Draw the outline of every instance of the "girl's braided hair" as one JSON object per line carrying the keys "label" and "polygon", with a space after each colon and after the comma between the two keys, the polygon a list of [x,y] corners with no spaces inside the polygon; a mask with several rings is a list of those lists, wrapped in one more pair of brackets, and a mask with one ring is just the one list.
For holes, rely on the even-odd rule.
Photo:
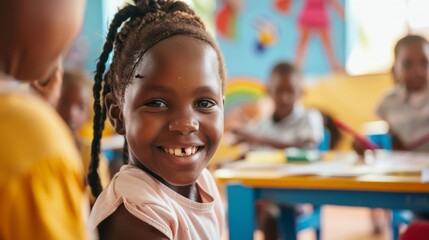
{"label": "girl's braided hair", "polygon": [[[95,82],[93,88],[94,102],[93,139],[91,153],[91,162],[89,168],[88,181],[93,195],[98,196],[102,190],[100,179],[97,171],[99,163],[100,143],[107,111],[104,101],[106,94],[111,92],[120,103],[123,103],[123,97],[127,86],[130,82],[135,69],[140,62],[142,57],[146,51],[159,42],[167,38],[177,35],[185,35],[198,39],[207,43],[216,51],[219,64],[219,76],[223,89],[226,76],[223,58],[219,49],[216,43],[206,30],[204,25],[201,20],[188,5],[180,1],[166,0],[134,0],[134,5],[128,5],[117,12],[110,26],[103,49],[98,61],[94,78]],[[113,58],[109,69],[105,74],[106,64],[113,49]],[[125,141],[124,152],[124,162],[128,163],[127,152],[128,147]]]}

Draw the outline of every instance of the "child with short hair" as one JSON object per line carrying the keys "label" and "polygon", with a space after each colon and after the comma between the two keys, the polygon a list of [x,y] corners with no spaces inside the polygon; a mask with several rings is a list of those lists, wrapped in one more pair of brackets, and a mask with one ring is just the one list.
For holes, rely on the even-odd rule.
{"label": "child with short hair", "polygon": [[[322,115],[317,109],[306,109],[297,102],[302,93],[300,81],[300,74],[294,65],[288,62],[280,62],[273,67],[270,77],[267,83],[267,90],[274,103],[274,111],[271,117],[264,118],[253,124],[232,130],[238,143],[250,144],[250,149],[255,148],[271,148],[282,149],[290,147],[294,147],[306,149],[315,149],[322,140],[324,128]],[[302,212],[302,208],[289,205],[283,205],[279,206],[274,203],[266,202],[261,202],[257,204],[257,213],[260,227],[264,233],[266,239],[278,239],[278,232],[277,221],[280,211],[279,207],[284,208],[294,208],[298,214]]]}
{"label": "child with short hair", "polygon": [[[216,151],[223,133],[223,108],[225,72],[222,55],[216,43],[205,29],[204,25],[187,4],[180,1],[144,1],[134,0],[135,5],[129,5],[119,11],[112,21],[95,76],[94,92],[95,100],[94,133],[92,159],[88,179],[94,195],[98,197],[91,212],[90,221],[91,228],[98,230],[101,239],[221,239],[224,217],[222,202],[215,182],[206,168],[207,163]],[[107,115],[116,132],[125,137],[129,155],[129,160],[113,178],[107,188],[100,195],[101,187],[97,172],[101,132]],[[111,67],[104,75],[105,65],[113,47],[114,51]],[[100,101],[100,92],[105,100],[105,106]]]}
{"label": "child with short hair", "polygon": [[384,96],[377,108],[377,115],[388,123],[390,132],[393,140],[393,148],[399,150],[424,151],[429,151],[429,132],[428,128],[429,118],[429,42],[421,36],[417,35],[407,35],[399,40],[396,44],[394,50],[395,61],[392,68],[392,72],[395,82],[395,87]]}
{"label": "child with short hair", "polygon": [[[394,62],[392,68],[392,75],[396,85],[382,98],[376,110],[377,115],[387,123],[389,127],[389,133],[392,138],[392,146],[394,150],[420,151],[425,152],[429,151],[429,133],[428,129],[429,117],[429,43],[424,37],[417,35],[406,35],[397,41],[394,48]],[[375,211],[371,211],[371,218],[373,225],[373,232],[378,235],[383,229]],[[363,155],[366,148],[355,139],[352,147],[358,154]],[[414,212],[417,218],[429,219],[428,213],[418,212]]]}
{"label": "child with short hair", "polygon": [[60,97],[57,106],[57,110],[60,115],[70,128],[74,136],[78,146],[81,145],[81,139],[77,135],[79,130],[89,119],[90,115],[90,111],[89,107],[91,103],[91,99],[90,78],[84,71],[77,69],[65,69],[63,75],[63,80]]}
{"label": "child with short hair", "polygon": [[295,147],[307,149],[312,149],[316,148],[322,139],[324,129],[322,116],[318,110],[314,109],[306,109],[297,102],[302,93],[300,81],[300,74],[293,64],[286,62],[280,62],[273,67],[270,78],[267,83],[267,90],[274,103],[274,111],[271,117],[262,119],[248,126],[233,129],[232,131],[238,143],[244,142],[249,144],[254,147],[268,147],[281,149],[291,147]]}
{"label": "child with short hair", "polygon": [[[395,86],[382,99],[376,111],[379,117],[388,123],[389,128],[389,132],[392,137],[392,145],[394,150],[403,150],[423,152],[429,152],[429,129],[428,127],[429,119],[429,42],[424,37],[417,35],[407,35],[400,39],[396,44],[394,48],[394,52],[395,60],[392,68],[392,72],[395,82]],[[413,212],[416,219],[420,219],[429,220],[429,212]],[[380,231],[377,221],[373,219],[374,225],[374,231]]]}
{"label": "child with short hair", "polygon": [[[60,97],[58,101],[57,111],[69,127],[71,130],[82,159],[84,168],[84,175],[87,176],[91,157],[91,143],[90,141],[79,136],[79,131],[88,120],[90,116],[91,94],[91,88],[90,77],[83,70],[77,69],[65,69],[63,75],[63,80]],[[103,187],[107,186],[108,182],[110,181],[109,164],[103,154],[100,154],[100,162],[99,171],[101,182]],[[95,199],[90,192],[89,186],[87,186],[87,192],[89,196],[91,205],[95,202]]]}

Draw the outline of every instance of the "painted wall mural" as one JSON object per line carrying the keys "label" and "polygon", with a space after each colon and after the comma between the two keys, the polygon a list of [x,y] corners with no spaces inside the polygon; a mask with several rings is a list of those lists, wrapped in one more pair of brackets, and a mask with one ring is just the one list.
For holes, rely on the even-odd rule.
{"label": "painted wall mural", "polygon": [[[217,0],[215,16],[215,23],[217,38],[225,58],[230,82],[234,82],[235,89],[249,89],[251,85],[256,89],[262,89],[254,86],[263,86],[273,65],[282,60],[287,60],[293,62],[302,69],[303,74],[307,76],[320,76],[344,68],[345,58],[345,34],[344,11],[344,0]],[[256,96],[250,97],[248,92],[242,94],[241,98],[227,101],[226,110],[237,103],[256,98]],[[236,87],[241,83],[242,87]]]}
{"label": "painted wall mural", "polygon": [[345,60],[345,34],[344,11],[344,0],[272,0],[268,1],[252,0],[217,0],[217,6],[215,20],[217,37],[225,57],[230,76],[251,76],[263,80],[267,75],[271,66],[280,60],[288,60],[294,62],[302,68],[305,75],[322,75],[338,69],[343,69]]}

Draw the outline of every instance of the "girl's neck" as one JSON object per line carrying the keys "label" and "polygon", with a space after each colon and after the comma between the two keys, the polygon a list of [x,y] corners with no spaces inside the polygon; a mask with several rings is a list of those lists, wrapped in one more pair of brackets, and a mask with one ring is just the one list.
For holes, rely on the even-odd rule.
{"label": "girl's neck", "polygon": [[196,202],[202,202],[202,200],[195,183],[190,184],[190,185],[183,186],[179,186],[173,185],[164,180],[164,179],[149,169],[140,162],[138,161],[130,161],[130,164],[135,166],[139,168],[147,173],[172,190],[181,195],[187,198]]}

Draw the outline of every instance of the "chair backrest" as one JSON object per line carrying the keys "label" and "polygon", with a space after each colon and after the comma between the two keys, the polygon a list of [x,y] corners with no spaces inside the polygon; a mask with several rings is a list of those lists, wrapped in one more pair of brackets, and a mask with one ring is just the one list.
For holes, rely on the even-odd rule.
{"label": "chair backrest", "polygon": [[326,128],[324,128],[323,137],[321,142],[320,143],[318,147],[318,150],[324,152],[330,150],[331,146],[330,142],[331,140],[331,135],[330,131]]}
{"label": "chair backrest", "polygon": [[371,141],[379,146],[379,148],[387,150],[392,150],[392,142],[390,134],[386,133],[382,133],[378,134],[370,134],[365,136]]}
{"label": "chair backrest", "polygon": [[389,128],[387,122],[380,120],[378,121],[372,121],[364,123],[363,127],[363,131],[365,134],[366,138],[377,145],[379,149],[390,150],[392,150],[392,142],[391,137],[388,131]]}

